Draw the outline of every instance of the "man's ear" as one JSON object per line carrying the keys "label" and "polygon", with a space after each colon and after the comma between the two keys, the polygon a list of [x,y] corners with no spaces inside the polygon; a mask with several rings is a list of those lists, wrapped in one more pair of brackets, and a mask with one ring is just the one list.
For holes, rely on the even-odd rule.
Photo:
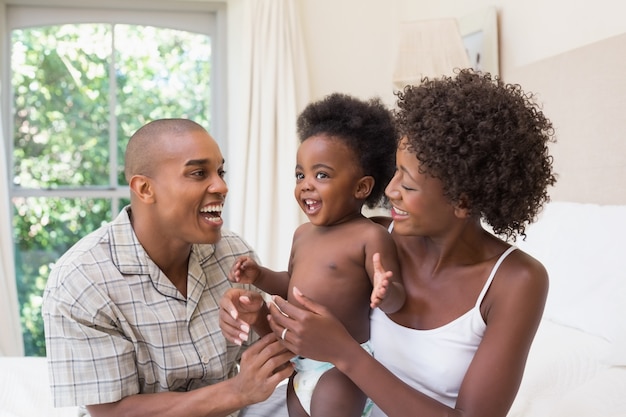
{"label": "man's ear", "polygon": [[365,200],[369,196],[373,188],[375,181],[372,176],[363,176],[359,181],[356,188],[355,194],[355,198]]}
{"label": "man's ear", "polygon": [[155,198],[152,185],[150,178],[143,175],[134,175],[130,180],[129,186],[131,191],[136,197],[140,201],[146,204],[150,204],[154,202]]}

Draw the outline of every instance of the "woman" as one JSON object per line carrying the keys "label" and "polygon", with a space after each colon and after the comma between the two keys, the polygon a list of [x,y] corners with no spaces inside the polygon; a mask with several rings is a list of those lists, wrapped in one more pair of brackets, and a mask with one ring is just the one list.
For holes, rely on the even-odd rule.
{"label": "woman", "polygon": [[[276,335],[284,335],[284,345],[295,354],[333,363],[377,404],[373,416],[430,416],[505,417],[519,388],[529,349],[542,315],[548,288],[548,275],[540,262],[507,243],[518,235],[524,235],[525,225],[534,220],[547,198],[547,188],[555,182],[548,145],[553,139],[552,125],[533,101],[532,95],[524,93],[519,86],[509,85],[467,69],[452,77],[424,81],[420,86],[408,86],[398,94],[397,123],[401,135],[396,156],[396,173],[386,190],[392,209],[392,219],[378,219],[388,225],[397,245],[407,300],[400,311],[387,315],[375,309],[371,315],[371,333],[375,358],[369,356],[326,309],[310,300],[296,288],[293,295],[306,309],[298,308],[279,297],[274,297],[275,306],[270,306],[270,324]],[[489,224],[491,232],[482,225]]]}

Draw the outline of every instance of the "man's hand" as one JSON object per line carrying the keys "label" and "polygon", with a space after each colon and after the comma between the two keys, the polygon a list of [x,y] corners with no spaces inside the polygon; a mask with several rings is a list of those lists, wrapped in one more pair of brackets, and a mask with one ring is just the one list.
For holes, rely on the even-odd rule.
{"label": "man's hand", "polygon": [[290,361],[293,358],[294,354],[287,350],[277,339],[273,333],[269,333],[250,346],[243,354],[240,364],[240,372],[234,379],[238,387],[238,391],[247,396],[247,400],[245,402],[250,404],[266,400],[272,393],[278,384],[285,379],[290,377],[293,372],[293,366]]}

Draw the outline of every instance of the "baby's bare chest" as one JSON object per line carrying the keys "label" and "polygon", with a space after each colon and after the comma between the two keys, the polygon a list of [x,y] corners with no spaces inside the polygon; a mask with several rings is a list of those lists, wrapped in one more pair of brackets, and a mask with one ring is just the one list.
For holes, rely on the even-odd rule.
{"label": "baby's bare chest", "polygon": [[368,286],[370,282],[366,267],[366,242],[358,237],[347,233],[310,234],[295,241],[292,252],[292,268],[291,277],[292,285],[303,286],[308,286],[314,283],[316,287],[323,285],[343,285],[350,286],[362,284],[364,280]]}

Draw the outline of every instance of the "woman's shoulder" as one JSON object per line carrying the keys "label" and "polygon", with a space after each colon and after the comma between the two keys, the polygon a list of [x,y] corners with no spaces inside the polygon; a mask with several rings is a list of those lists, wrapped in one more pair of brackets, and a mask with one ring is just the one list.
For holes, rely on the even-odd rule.
{"label": "woman's shoulder", "polygon": [[524,302],[533,299],[540,302],[546,298],[549,284],[548,272],[541,262],[517,247],[502,262],[498,269],[491,288],[490,293],[498,298],[513,302],[514,299],[525,300]]}
{"label": "woman's shoulder", "polygon": [[387,229],[390,225],[392,221],[391,217],[385,216],[373,216],[368,218],[373,221],[373,222],[381,225]]}

